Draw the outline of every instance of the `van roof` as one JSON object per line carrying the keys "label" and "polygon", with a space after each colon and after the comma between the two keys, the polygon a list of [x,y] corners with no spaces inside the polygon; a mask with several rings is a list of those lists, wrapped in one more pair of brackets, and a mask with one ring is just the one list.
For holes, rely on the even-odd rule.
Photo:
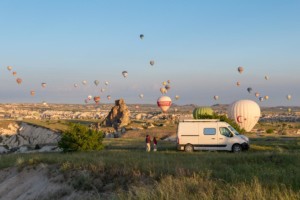
{"label": "van roof", "polygon": [[218,119],[182,119],[184,120],[180,120],[180,122],[220,122],[220,120]]}

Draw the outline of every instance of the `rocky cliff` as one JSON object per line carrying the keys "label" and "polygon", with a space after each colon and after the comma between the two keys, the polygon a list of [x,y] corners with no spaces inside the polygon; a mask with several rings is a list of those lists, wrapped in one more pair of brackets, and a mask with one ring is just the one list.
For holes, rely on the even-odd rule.
{"label": "rocky cliff", "polygon": [[9,127],[5,129],[4,128],[0,129],[0,147],[1,145],[0,152],[1,150],[5,152],[5,150],[10,151],[14,150],[15,151],[19,149],[23,149],[25,148],[20,148],[25,146],[29,148],[38,148],[42,147],[46,145],[57,146],[58,141],[59,141],[61,136],[60,133],[54,131],[49,129],[29,124],[25,123],[19,123],[13,122],[7,126]]}

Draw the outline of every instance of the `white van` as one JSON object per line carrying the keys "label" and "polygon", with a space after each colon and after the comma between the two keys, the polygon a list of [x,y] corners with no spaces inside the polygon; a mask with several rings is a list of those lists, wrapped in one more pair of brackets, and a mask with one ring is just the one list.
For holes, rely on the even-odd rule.
{"label": "white van", "polygon": [[235,152],[240,152],[240,151],[249,149],[249,138],[243,135],[241,135],[231,126],[228,123],[217,120],[183,120],[179,122],[177,132],[177,150],[183,150],[189,152],[196,150],[223,150]]}

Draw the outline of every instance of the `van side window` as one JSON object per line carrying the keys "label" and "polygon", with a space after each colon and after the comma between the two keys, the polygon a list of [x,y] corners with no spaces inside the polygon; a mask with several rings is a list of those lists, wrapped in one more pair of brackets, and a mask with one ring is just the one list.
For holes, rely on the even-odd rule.
{"label": "van side window", "polygon": [[232,133],[231,134],[230,130],[225,127],[220,127],[220,134],[226,136],[227,137],[231,137]]}
{"label": "van side window", "polygon": [[204,128],[203,133],[205,135],[215,135],[216,133],[216,129],[214,128]]}

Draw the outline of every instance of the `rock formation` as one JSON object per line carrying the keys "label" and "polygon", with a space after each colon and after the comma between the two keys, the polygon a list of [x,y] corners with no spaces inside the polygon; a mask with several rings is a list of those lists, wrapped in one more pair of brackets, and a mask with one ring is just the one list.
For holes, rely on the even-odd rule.
{"label": "rock formation", "polygon": [[119,127],[122,127],[128,125],[130,122],[130,112],[128,108],[123,99],[120,99],[115,101],[115,107],[114,105],[106,118],[104,122],[104,125],[112,127],[114,127],[117,131]]}
{"label": "rock formation", "polygon": [[57,144],[61,137],[61,134],[52,130],[45,128],[25,123],[18,124],[13,122],[8,125],[8,129],[1,129],[0,134],[0,153],[3,153],[16,151],[23,152],[23,150],[27,149],[26,151],[30,149],[38,147],[42,147],[49,144],[52,148],[57,147]]}

